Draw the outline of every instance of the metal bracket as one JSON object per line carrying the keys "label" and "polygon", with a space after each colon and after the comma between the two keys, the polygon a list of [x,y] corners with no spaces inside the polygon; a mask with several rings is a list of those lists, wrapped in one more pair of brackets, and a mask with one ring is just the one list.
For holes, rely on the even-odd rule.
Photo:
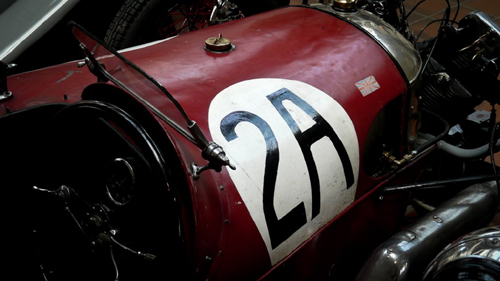
{"label": "metal bracket", "polygon": [[93,53],[82,43],[80,43],[80,47],[83,51],[86,56],[85,60],[78,63],[77,66],[80,68],[86,65],[87,65],[88,68],[90,72],[96,76],[98,80],[98,82],[108,82],[109,80],[106,76],[102,71],[102,69],[106,69],[103,63],[102,63],[96,59],[95,58]]}
{"label": "metal bracket", "polygon": [[7,75],[10,69],[11,69],[17,65],[15,64],[7,64],[3,62],[0,61],[0,102],[7,100],[13,97],[13,93],[12,92],[8,90],[7,83]]}
{"label": "metal bracket", "polygon": [[196,163],[192,163],[191,167],[192,167],[193,178],[197,180],[202,172],[206,170],[212,169],[218,172],[222,171],[222,166],[227,166],[233,170],[237,168],[232,164],[231,164],[222,147],[215,143],[211,142],[203,149],[202,153],[202,157],[209,162],[204,166],[199,167]]}

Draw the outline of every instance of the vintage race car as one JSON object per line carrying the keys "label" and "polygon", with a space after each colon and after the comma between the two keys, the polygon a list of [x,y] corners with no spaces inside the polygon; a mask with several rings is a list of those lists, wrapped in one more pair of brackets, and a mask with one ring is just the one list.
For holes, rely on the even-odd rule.
{"label": "vintage race car", "polygon": [[[474,106],[490,96],[481,95],[484,89],[470,86],[481,79],[496,87],[498,70],[488,68],[498,59],[499,28],[482,13],[471,14],[456,27],[447,27],[439,45],[432,40],[420,50],[433,49],[433,57],[418,52],[408,39],[380,17],[366,10],[339,3],[333,9],[331,5],[290,6],[119,52],[107,49],[102,42],[74,23],[72,29],[87,59],[7,77],[1,84],[0,119],[1,136],[4,237],[8,262],[3,264],[4,271],[26,280],[423,280],[499,280],[500,270],[496,248],[499,234],[495,228],[486,230],[498,208],[498,190],[491,164],[482,161],[495,146],[496,136],[488,134],[489,112],[474,111]],[[465,69],[478,76],[473,81],[463,78],[464,69],[450,66],[456,60],[467,64]],[[467,237],[443,250],[446,245],[479,228]],[[477,52],[484,40],[491,43]]]}

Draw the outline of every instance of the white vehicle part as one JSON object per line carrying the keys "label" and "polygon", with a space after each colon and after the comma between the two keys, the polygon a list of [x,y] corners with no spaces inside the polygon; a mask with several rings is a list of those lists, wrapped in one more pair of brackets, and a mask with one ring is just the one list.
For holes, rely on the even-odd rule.
{"label": "white vehicle part", "polygon": [[9,63],[15,59],[24,51],[43,36],[48,31],[67,13],[81,0],[17,0],[8,7],[0,14],[0,60]]}

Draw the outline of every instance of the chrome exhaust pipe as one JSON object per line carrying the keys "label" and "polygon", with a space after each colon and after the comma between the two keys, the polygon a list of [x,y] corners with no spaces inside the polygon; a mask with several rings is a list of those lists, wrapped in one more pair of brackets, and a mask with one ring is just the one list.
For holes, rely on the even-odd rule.
{"label": "chrome exhaust pipe", "polygon": [[439,207],[425,215],[407,229],[399,232],[394,235],[375,250],[364,265],[357,277],[356,281],[399,281],[422,280],[423,273],[427,266],[445,246],[461,236],[467,233],[485,226],[490,222],[498,208],[497,184],[493,181],[474,185],[465,189],[449,200],[443,203]]}

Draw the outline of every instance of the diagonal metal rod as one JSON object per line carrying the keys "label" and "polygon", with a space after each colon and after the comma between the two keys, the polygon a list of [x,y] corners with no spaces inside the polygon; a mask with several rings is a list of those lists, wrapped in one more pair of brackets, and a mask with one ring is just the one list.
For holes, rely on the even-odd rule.
{"label": "diagonal metal rod", "polygon": [[395,186],[385,187],[382,192],[383,194],[400,192],[404,192],[416,190],[436,189],[440,188],[451,187],[464,184],[471,184],[476,183],[493,180],[495,179],[495,175],[491,174],[486,175],[482,175],[466,177],[445,180],[424,182],[412,184]]}

